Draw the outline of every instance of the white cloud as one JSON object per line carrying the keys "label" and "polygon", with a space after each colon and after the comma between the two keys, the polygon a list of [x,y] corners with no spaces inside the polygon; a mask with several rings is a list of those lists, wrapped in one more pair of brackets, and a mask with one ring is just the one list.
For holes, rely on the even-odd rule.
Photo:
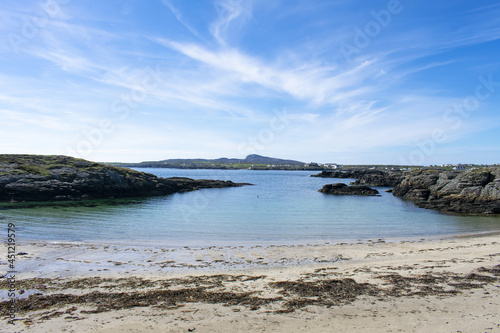
{"label": "white cloud", "polygon": [[[443,112],[474,91],[463,94],[456,89],[460,81],[434,85],[433,73],[444,72],[450,67],[471,62],[477,67],[483,64],[469,57],[468,52],[457,52],[458,56],[447,56],[449,52],[500,39],[497,19],[492,15],[476,22],[468,17],[461,28],[440,33],[441,25],[421,26],[405,26],[403,20],[395,20],[348,64],[339,53],[338,43],[353,36],[351,27],[335,25],[337,20],[348,21],[350,13],[341,10],[334,19],[319,14],[333,5],[330,1],[317,4],[220,0],[214,1],[216,13],[204,7],[206,15],[202,18],[192,15],[186,2],[163,0],[164,11],[175,29],[158,29],[165,21],[145,22],[133,11],[125,10],[126,18],[110,11],[96,13],[92,7],[78,7],[69,3],[64,12],[69,14],[52,19],[17,57],[7,48],[2,48],[3,71],[0,75],[0,107],[3,141],[15,138],[29,151],[33,146],[44,152],[42,145],[54,145],[53,140],[69,141],[83,129],[92,129],[104,118],[115,120],[109,108],[115,100],[141,86],[145,67],[159,68],[164,80],[158,88],[148,92],[146,96],[123,122],[116,122],[117,130],[96,152],[95,159],[108,160],[107,153],[125,157],[144,151],[143,157],[164,153],[187,157],[197,154],[236,156],[238,142],[249,136],[255,137],[267,125],[275,110],[289,108],[290,125],[266,146],[266,151],[293,156],[296,152],[331,151],[347,153],[413,145],[419,140],[428,138],[433,128],[447,126],[442,119]],[[493,125],[491,108],[476,113],[458,129],[446,128],[450,141],[472,136]],[[274,47],[270,37],[262,53],[254,32],[243,34],[257,27],[286,38],[293,35],[304,38],[299,41],[291,40]],[[19,10],[6,13],[0,33],[19,29],[26,11]],[[271,23],[258,21],[273,16],[259,11],[270,7],[279,14]],[[306,23],[292,31],[288,20],[298,18]],[[496,9],[491,7],[471,11],[472,15]],[[20,135],[27,128],[30,132],[30,140]],[[37,8],[35,3],[26,13],[30,13]],[[492,61],[486,61],[490,68],[496,68]],[[2,145],[16,147],[10,142]],[[493,97],[486,104],[496,102]],[[457,73],[457,79],[466,75]]]}
{"label": "white cloud", "polygon": [[172,2],[168,0],[162,0],[163,4],[168,7],[170,11],[174,14],[177,20],[189,31],[195,36],[200,39],[203,40],[202,36],[198,33],[198,31],[189,24],[187,23],[180,10],[172,4]]}
{"label": "white cloud", "polygon": [[375,60],[364,62],[358,66],[343,72],[339,71],[333,72],[331,67],[322,66],[299,68],[289,68],[263,62],[250,56],[243,54],[237,50],[225,48],[217,51],[211,51],[197,45],[174,42],[158,39],[159,43],[174,49],[195,60],[227,73],[236,74],[236,79],[240,83],[254,83],[275,91],[288,93],[295,98],[317,104],[330,103],[337,103],[343,99],[356,97],[371,88],[362,86],[363,81],[370,77],[374,76],[373,69],[367,66]]}
{"label": "white cloud", "polygon": [[[226,45],[226,40],[229,29],[233,32],[236,30],[252,16],[251,3],[250,1],[234,0],[216,0],[214,4],[218,14],[218,19],[212,23],[210,30],[215,39],[222,45]],[[239,23],[239,26],[236,24]]]}

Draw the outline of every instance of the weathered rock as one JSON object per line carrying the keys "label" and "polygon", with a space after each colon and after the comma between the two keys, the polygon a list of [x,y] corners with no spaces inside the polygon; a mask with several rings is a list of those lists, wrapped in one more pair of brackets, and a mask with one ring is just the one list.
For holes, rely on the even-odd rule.
{"label": "weathered rock", "polygon": [[432,170],[418,170],[420,171],[411,172],[409,177],[407,173],[407,175],[401,179],[401,181],[394,187],[393,191],[393,195],[409,200],[414,197],[420,197],[420,195],[413,193],[416,190],[429,190],[431,186],[435,185],[439,177],[439,173],[442,171]]}
{"label": "weathered rock", "polygon": [[187,178],[161,178],[154,175],[125,168],[120,168],[107,165],[64,156],[18,155],[0,155],[0,201],[30,201],[69,200],[101,198],[139,197],[164,195],[179,192],[193,191],[202,188],[216,188],[242,186],[247,184],[234,183],[230,181],[210,180],[195,180]]}
{"label": "weathered rock", "polygon": [[329,184],[322,186],[324,187],[318,191],[326,194],[341,195],[352,195],[373,196],[380,194],[378,191],[367,186],[357,185],[349,186],[343,183],[336,183],[334,184]]}
{"label": "weathered rock", "polygon": [[311,175],[311,177],[330,178],[339,178],[343,179],[348,178],[357,178],[358,173],[354,171],[350,170],[324,170],[319,173],[315,175]]}
{"label": "weathered rock", "polygon": [[472,214],[500,214],[500,167],[489,167],[480,169],[461,172],[453,171],[423,170],[413,171],[404,175],[401,181],[393,190],[393,194],[406,200],[414,202],[420,207],[434,209],[445,212]]}
{"label": "weathered rock", "polygon": [[318,174],[311,177],[333,178],[337,178],[344,179],[348,178],[353,179],[357,180],[351,184],[356,185],[361,185],[381,187],[392,187],[399,183],[402,175],[401,171],[395,170],[383,170],[363,169],[358,170],[325,170]]}
{"label": "weathered rock", "polygon": [[405,200],[414,201],[424,201],[428,199],[430,194],[430,190],[426,189],[411,189],[405,196]]}

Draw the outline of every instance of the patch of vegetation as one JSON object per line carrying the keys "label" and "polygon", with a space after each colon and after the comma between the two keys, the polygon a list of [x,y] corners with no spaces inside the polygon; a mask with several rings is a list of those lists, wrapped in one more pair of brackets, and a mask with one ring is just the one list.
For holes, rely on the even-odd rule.
{"label": "patch of vegetation", "polygon": [[6,171],[0,172],[0,176],[4,176],[15,175],[25,174],[25,172],[21,170],[15,169],[16,170]]}
{"label": "patch of vegetation", "polygon": [[26,173],[44,176],[50,176],[50,174],[49,170],[45,167],[37,165],[27,164],[22,164],[18,166],[18,169],[25,171],[26,171]]}

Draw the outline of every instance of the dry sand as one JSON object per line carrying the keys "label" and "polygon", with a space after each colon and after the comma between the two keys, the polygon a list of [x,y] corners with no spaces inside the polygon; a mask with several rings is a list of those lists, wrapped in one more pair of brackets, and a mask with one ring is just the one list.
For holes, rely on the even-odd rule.
{"label": "dry sand", "polygon": [[[5,332],[399,332],[500,332],[500,245],[497,234],[436,240],[395,242],[373,241],[356,244],[312,244],[277,246],[245,246],[190,248],[156,248],[94,244],[58,244],[38,242],[20,245],[17,250],[28,253],[17,257],[16,287],[24,293],[19,295],[15,325],[7,325],[7,302],[2,302],[0,331]],[[1,256],[0,273],[8,270],[5,256]],[[3,297],[6,297],[6,279],[2,279]],[[0,253],[7,253],[6,245],[2,245]]]}

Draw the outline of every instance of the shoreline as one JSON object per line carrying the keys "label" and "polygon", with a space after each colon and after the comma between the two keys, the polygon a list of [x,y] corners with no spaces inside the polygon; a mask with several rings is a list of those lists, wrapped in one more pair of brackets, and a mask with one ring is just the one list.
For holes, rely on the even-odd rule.
{"label": "shoreline", "polygon": [[496,230],[458,233],[432,235],[426,235],[403,237],[375,237],[368,239],[349,239],[345,240],[327,239],[313,239],[285,241],[254,241],[250,240],[244,241],[225,241],[201,242],[194,245],[186,245],[186,241],[169,242],[168,244],[162,243],[158,240],[152,241],[142,241],[131,244],[129,240],[119,241],[115,240],[111,241],[103,240],[95,241],[73,240],[64,240],[22,239],[18,246],[35,245],[64,245],[87,246],[106,246],[129,247],[131,246],[143,248],[162,248],[177,249],[189,247],[191,249],[200,249],[210,247],[237,247],[241,246],[248,247],[265,247],[270,246],[274,247],[295,246],[310,246],[356,244],[368,244],[381,242],[388,243],[432,241],[447,240],[466,238],[479,238],[500,235],[500,229]]}
{"label": "shoreline", "polygon": [[[376,241],[361,243],[351,243],[304,245],[235,246],[200,248],[173,248],[80,244],[22,243],[18,250],[28,253],[17,258],[17,284],[24,292],[18,300],[20,309],[17,315],[16,332],[153,332],[157,331],[182,332],[195,328],[197,332],[261,332],[266,330],[274,332],[304,332],[327,331],[345,332],[360,331],[384,332],[401,330],[405,331],[476,332],[500,330],[500,315],[497,310],[500,305],[500,242],[495,234],[466,235],[430,240]],[[3,312],[0,329],[9,329]],[[1,259],[0,270],[5,271],[6,259]],[[0,250],[6,252],[6,246],[2,243]]]}
{"label": "shoreline", "polygon": [[[404,247],[408,244],[423,244],[428,247],[441,243],[454,243],[460,240],[478,242],[482,239],[493,239],[500,234],[500,230],[484,232],[456,234],[443,236],[411,237],[403,239],[374,239],[339,242],[290,242],[286,243],[268,242],[257,243],[253,242],[215,243],[193,246],[184,246],[180,243],[164,246],[157,244],[148,245],[144,243],[131,244],[102,242],[18,240],[16,252],[27,253],[17,258],[20,274],[26,278],[70,278],[74,276],[123,276],[129,274],[140,276],[153,277],[160,274],[172,274],[176,275],[229,273],[255,270],[300,268],[307,267],[311,268],[337,264],[341,261],[353,261],[346,253],[364,251],[373,247],[379,248]],[[0,259],[0,272],[3,277],[7,261]],[[0,251],[7,253],[7,244],[0,244]]]}

